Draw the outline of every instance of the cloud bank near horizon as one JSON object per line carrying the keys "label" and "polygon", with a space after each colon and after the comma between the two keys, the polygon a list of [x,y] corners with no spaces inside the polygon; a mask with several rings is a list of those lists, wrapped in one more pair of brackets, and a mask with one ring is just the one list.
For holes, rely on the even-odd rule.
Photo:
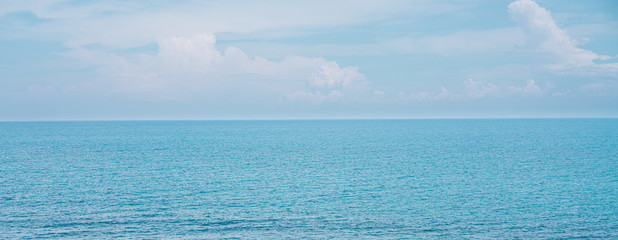
{"label": "cloud bank near horizon", "polygon": [[[339,114],[352,117],[382,114],[386,117],[440,115],[448,116],[453,107],[464,116],[467,109],[478,115],[495,113],[534,114],[551,109],[559,115],[585,114],[592,105],[596,115],[617,115],[616,107],[609,104],[618,98],[618,65],[614,48],[600,44],[592,50],[585,49],[591,39],[576,39],[558,23],[550,11],[531,0],[516,0],[491,10],[503,18],[503,24],[488,24],[491,19],[466,19],[482,22],[450,26],[447,16],[454,13],[489,10],[479,3],[459,3],[436,1],[392,1],[340,2],[330,5],[306,2],[273,4],[274,8],[268,8],[269,3],[233,8],[231,3],[213,2],[162,3],[145,6],[138,2],[118,1],[77,5],[67,1],[43,1],[28,5],[13,0],[0,8],[1,40],[18,50],[6,51],[0,92],[7,119],[44,118],[50,113],[23,114],[34,105],[49,104],[50,109],[60,109],[59,104],[68,105],[69,116],[80,116],[80,110],[88,106],[106,105],[110,114],[120,119],[131,107],[148,119],[155,115],[143,106],[164,106],[171,117],[180,111],[179,118],[204,118],[219,114],[234,116],[333,116]],[[424,29],[421,22],[439,18],[437,29]],[[599,29],[618,28],[618,23],[598,21]],[[596,35],[613,40],[618,35],[598,31]],[[567,105],[585,102],[577,114]],[[203,106],[195,115],[195,105]],[[502,107],[491,105],[501,101]],[[532,102],[543,103],[536,108]],[[319,13],[321,18],[310,17]]]}

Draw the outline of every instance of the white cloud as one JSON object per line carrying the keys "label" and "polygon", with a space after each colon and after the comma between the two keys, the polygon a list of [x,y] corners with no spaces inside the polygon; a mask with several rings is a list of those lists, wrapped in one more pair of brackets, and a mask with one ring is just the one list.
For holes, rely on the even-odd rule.
{"label": "white cloud", "polygon": [[468,100],[490,98],[521,97],[538,97],[545,94],[545,90],[538,86],[534,80],[532,79],[527,80],[523,86],[500,86],[495,84],[478,81],[469,78],[464,81],[464,87],[463,91],[451,91],[442,85],[440,92],[422,92],[407,94],[400,92],[397,99],[404,101],[433,101],[456,100]]}
{"label": "white cloud", "polygon": [[365,76],[359,72],[357,67],[340,67],[336,62],[330,61],[321,64],[307,79],[308,86],[303,90],[298,90],[290,94],[286,94],[286,100],[291,101],[305,101],[313,103],[333,102],[337,102],[345,100],[350,100],[363,102],[369,100],[378,98],[383,96],[384,92],[378,90],[372,91],[365,80]]}
{"label": "white cloud", "polygon": [[505,87],[506,90],[514,94],[519,94],[523,96],[540,96],[544,94],[544,92],[536,83],[533,79],[530,79],[526,81],[526,85],[520,87],[516,87],[508,86],[510,87]]}
{"label": "white cloud", "polygon": [[437,100],[449,98],[453,94],[449,91],[448,91],[446,87],[442,86],[441,88],[441,92],[440,92],[435,95],[435,99],[439,99]]}
{"label": "white cloud", "polygon": [[[254,87],[262,85],[262,89],[251,89],[255,91],[263,90],[278,92],[283,95],[287,92],[299,91],[289,96],[299,99],[303,98],[320,99],[324,101],[333,101],[341,99],[343,92],[357,85],[365,84],[365,78],[356,67],[341,67],[335,62],[320,58],[311,58],[296,56],[287,57],[279,61],[272,61],[258,56],[251,58],[239,48],[229,47],[223,53],[216,49],[216,37],[211,33],[186,37],[175,37],[158,40],[158,52],[154,55],[141,54],[126,56],[120,56],[102,51],[77,48],[65,54],[94,65],[103,76],[99,83],[105,91],[117,93],[129,93],[159,95],[165,98],[182,96],[187,93],[196,93],[203,90],[225,86],[235,86],[239,88],[250,85]],[[325,95],[319,91],[308,91],[315,87],[327,90]],[[74,91],[81,86],[92,86],[90,85],[77,84],[70,88]]]}
{"label": "white cloud", "polygon": [[615,75],[618,71],[618,64],[613,63],[603,64],[597,64],[595,61],[610,59],[610,57],[597,54],[591,51],[583,49],[577,47],[577,42],[570,37],[567,32],[563,30],[556,24],[549,11],[541,7],[535,2],[531,0],[518,0],[508,5],[510,16],[520,27],[526,36],[528,46],[534,49],[538,49],[544,52],[551,53],[555,58],[556,64],[549,65],[550,68],[559,72],[588,74]]}
{"label": "white cloud", "polygon": [[157,56],[159,67],[168,68],[176,72],[193,72],[196,74],[204,74],[208,72],[211,66],[214,61],[220,61],[221,55],[215,47],[216,40],[214,35],[210,33],[211,34],[202,34],[194,36],[188,38],[184,37],[176,37],[164,39],[158,41],[159,50]]}
{"label": "white cloud", "polygon": [[[385,94],[377,90],[372,92],[366,85],[365,76],[359,72],[357,67],[345,67],[341,68],[336,62],[331,61],[322,64],[317,70],[313,71],[307,79],[309,86],[304,90],[299,90],[290,94],[286,94],[287,101],[306,101],[314,103],[331,102],[337,102],[346,99],[352,99],[364,101],[373,97],[378,97]],[[327,91],[327,94],[322,93]]]}
{"label": "white cloud", "polygon": [[499,87],[495,85],[490,83],[488,84],[483,84],[485,83],[479,81],[475,81],[469,78],[465,80],[464,84],[466,92],[465,96],[471,99],[479,98],[483,98],[489,96],[494,96],[499,95],[500,91]]}
{"label": "white cloud", "polygon": [[361,81],[365,80],[365,76],[358,72],[358,68],[354,67],[350,67],[340,68],[336,62],[329,62],[326,64],[321,66],[319,70],[312,75],[309,79],[309,81],[312,85],[320,87],[344,87],[348,86],[356,81]]}

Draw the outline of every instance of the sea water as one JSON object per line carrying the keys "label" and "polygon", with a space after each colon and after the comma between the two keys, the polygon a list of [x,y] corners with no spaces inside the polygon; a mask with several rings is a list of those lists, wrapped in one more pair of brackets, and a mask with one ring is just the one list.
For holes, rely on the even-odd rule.
{"label": "sea water", "polygon": [[337,120],[295,121],[160,121],[0,122],[0,239],[29,238],[72,238],[199,239],[210,238],[273,239],[289,238],[382,239],[418,238],[618,238],[618,119],[480,119],[476,120]]}

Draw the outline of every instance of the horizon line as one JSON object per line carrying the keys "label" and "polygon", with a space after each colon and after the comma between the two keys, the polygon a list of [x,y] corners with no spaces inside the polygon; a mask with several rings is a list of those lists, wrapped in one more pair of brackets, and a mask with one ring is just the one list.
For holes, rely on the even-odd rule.
{"label": "horizon line", "polygon": [[366,120],[514,120],[519,119],[523,120],[528,119],[532,120],[533,119],[618,119],[618,117],[599,116],[589,117],[574,117],[569,117],[425,117],[377,118],[222,118],[218,119],[214,118],[208,119],[54,119],[32,120],[0,120],[0,122],[123,122],[156,121],[343,121]]}

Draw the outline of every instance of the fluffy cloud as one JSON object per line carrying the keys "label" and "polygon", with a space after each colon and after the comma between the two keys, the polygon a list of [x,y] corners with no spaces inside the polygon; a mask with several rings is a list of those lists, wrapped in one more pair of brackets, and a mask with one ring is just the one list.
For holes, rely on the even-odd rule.
{"label": "fluffy cloud", "polygon": [[[305,98],[311,101],[334,101],[342,99],[342,94],[353,85],[363,83],[365,78],[356,67],[341,67],[335,62],[320,58],[310,58],[297,56],[287,57],[279,61],[272,61],[258,56],[251,58],[239,48],[229,46],[223,53],[216,48],[216,37],[211,33],[186,37],[176,37],[157,40],[158,50],[155,55],[141,54],[120,55],[79,47],[65,54],[95,66],[105,76],[98,83],[110,92],[123,93],[160,95],[166,98],[172,95],[181,96],[187,93],[198,92],[213,86],[235,86],[239,88],[247,86],[259,87],[262,83],[262,89],[252,89],[256,91],[280,88],[279,94],[297,100]],[[73,91],[78,90],[77,86],[72,86]],[[317,87],[322,90],[312,89]]]}
{"label": "fluffy cloud", "polygon": [[527,80],[525,85],[521,87],[504,87],[507,91],[515,94],[519,94],[523,96],[540,96],[544,94],[544,92],[536,83],[533,79],[528,79],[530,80]]}
{"label": "fluffy cloud", "polygon": [[322,65],[307,78],[308,85],[307,89],[298,91],[291,94],[286,94],[286,99],[293,101],[300,101],[304,100],[315,103],[322,102],[337,102],[346,99],[346,97],[353,97],[357,100],[366,99],[376,96],[375,92],[372,93],[370,88],[367,87],[367,83],[363,74],[359,72],[357,67],[345,67],[341,68],[337,63],[331,61]]}
{"label": "fluffy cloud", "polygon": [[322,87],[345,87],[351,84],[356,81],[360,81],[365,80],[365,76],[358,72],[358,68],[354,67],[350,67],[340,68],[336,62],[329,62],[328,64],[321,66],[319,71],[315,72],[309,79],[310,83],[315,86]]}
{"label": "fluffy cloud", "polygon": [[499,87],[495,85],[490,83],[488,84],[483,84],[485,83],[479,81],[475,81],[469,78],[467,79],[466,79],[464,83],[466,92],[465,95],[466,97],[471,99],[482,98],[489,96],[495,96],[499,95],[500,91]]}
{"label": "fluffy cloud", "polygon": [[213,34],[201,34],[189,38],[177,37],[159,40],[158,42],[159,50],[156,59],[161,67],[168,68],[174,71],[181,72],[191,72],[197,74],[204,74],[208,72],[213,62],[217,61],[221,61],[221,55],[215,47],[216,39]]}
{"label": "fluffy cloud", "polygon": [[560,72],[573,73],[595,74],[608,75],[615,75],[618,71],[618,64],[613,63],[603,64],[597,64],[595,61],[610,59],[610,57],[597,54],[591,51],[583,49],[577,47],[577,43],[563,30],[556,24],[549,11],[541,7],[535,2],[531,0],[518,0],[508,5],[510,17],[520,26],[526,37],[529,47],[550,53],[555,57],[556,64],[548,65],[552,69]]}

